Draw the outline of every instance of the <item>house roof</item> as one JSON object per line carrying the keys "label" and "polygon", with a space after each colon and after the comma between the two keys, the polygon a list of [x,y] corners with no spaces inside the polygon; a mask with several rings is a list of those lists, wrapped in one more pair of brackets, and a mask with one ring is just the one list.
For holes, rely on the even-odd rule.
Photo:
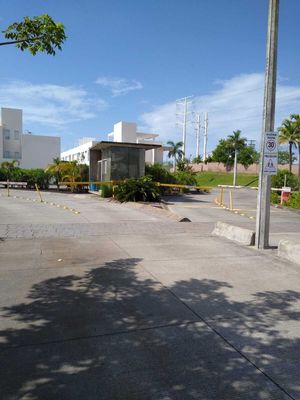
{"label": "house roof", "polygon": [[90,148],[90,150],[101,150],[113,147],[123,147],[136,148],[148,150],[162,147],[162,145],[154,144],[137,143],[119,142],[106,141],[102,141],[95,144],[95,145]]}

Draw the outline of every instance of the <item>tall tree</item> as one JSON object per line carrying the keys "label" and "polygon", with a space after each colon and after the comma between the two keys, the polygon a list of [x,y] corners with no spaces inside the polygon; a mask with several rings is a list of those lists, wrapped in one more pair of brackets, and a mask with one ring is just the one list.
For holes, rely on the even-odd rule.
{"label": "tall tree", "polygon": [[181,160],[184,156],[184,153],[182,149],[183,143],[184,142],[178,142],[176,143],[172,141],[168,141],[167,144],[172,147],[168,153],[168,157],[171,158],[172,156],[173,160],[173,163],[174,171],[176,170],[176,166],[177,160]]}
{"label": "tall tree", "polygon": [[290,119],[285,119],[282,123],[281,127],[279,129],[279,144],[288,144],[289,146],[289,172],[291,172],[292,168],[292,163],[293,147],[297,147],[297,130],[294,122]]}
{"label": "tall tree", "polygon": [[233,131],[233,133],[227,137],[227,141],[229,145],[233,148],[234,152],[234,172],[233,185],[236,186],[237,178],[237,161],[238,153],[241,149],[245,147],[247,139],[242,137],[241,136],[241,132],[242,131],[238,130],[237,131]]}
{"label": "tall tree", "polygon": [[61,50],[61,47],[66,38],[64,25],[59,22],[55,22],[47,13],[40,16],[35,16],[32,18],[24,17],[22,22],[13,22],[7,29],[3,31],[5,38],[10,39],[4,42],[0,42],[0,46],[16,44],[14,45],[22,51],[27,50],[33,55],[39,52],[45,52],[51,55],[55,55],[57,49]]}
{"label": "tall tree", "polygon": [[292,114],[291,116],[291,120],[293,121],[295,129],[295,139],[298,149],[298,176],[300,176],[300,115],[298,114]]}

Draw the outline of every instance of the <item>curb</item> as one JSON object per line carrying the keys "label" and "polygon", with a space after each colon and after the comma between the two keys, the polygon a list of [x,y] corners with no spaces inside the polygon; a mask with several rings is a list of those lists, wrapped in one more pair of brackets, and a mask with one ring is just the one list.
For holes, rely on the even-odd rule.
{"label": "curb", "polygon": [[239,227],[232,225],[219,221],[215,224],[215,227],[212,233],[212,235],[217,236],[224,237],[230,240],[243,245],[250,246],[254,246],[255,242],[255,232],[251,231],[251,230]]}
{"label": "curb", "polygon": [[280,240],[278,247],[278,255],[279,257],[284,258],[300,266],[300,243],[297,243],[293,241],[287,240]]}

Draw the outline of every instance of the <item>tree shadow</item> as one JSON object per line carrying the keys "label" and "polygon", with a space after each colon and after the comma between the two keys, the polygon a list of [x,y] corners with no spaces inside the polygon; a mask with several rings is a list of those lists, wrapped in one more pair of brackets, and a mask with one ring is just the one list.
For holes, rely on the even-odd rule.
{"label": "tree shadow", "polygon": [[257,293],[251,302],[239,302],[230,300],[223,291],[232,289],[228,283],[214,280],[199,280],[179,281],[168,290],[140,268],[140,259],[129,258],[112,261],[81,273],[47,279],[32,286],[24,303],[3,308],[5,329],[0,332],[1,399],[154,399],[223,399],[271,400],[288,398],[281,390],[254,367],[221,336],[223,336],[267,370],[274,379],[281,381],[284,388],[293,389],[295,398],[300,396],[299,381],[291,385],[291,379],[299,372],[285,368],[287,357],[299,355],[299,339],[283,338],[274,322],[291,323],[299,320],[299,311],[292,306],[300,299],[299,292],[271,292]]}

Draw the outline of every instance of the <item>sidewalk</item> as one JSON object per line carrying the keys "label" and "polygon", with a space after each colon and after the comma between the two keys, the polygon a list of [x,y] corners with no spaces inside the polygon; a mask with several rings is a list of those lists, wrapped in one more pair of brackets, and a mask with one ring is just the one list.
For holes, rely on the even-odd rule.
{"label": "sidewalk", "polygon": [[[57,220],[43,230],[41,224],[23,225],[26,232],[32,231],[35,235],[23,237],[20,229],[18,238],[12,235],[0,242],[0,299],[1,303],[0,342],[0,399],[36,399],[173,400],[233,400],[255,400],[300,399],[300,275],[299,268],[276,257],[274,252],[261,252],[210,236],[208,231],[212,222],[180,223],[147,219],[141,214],[141,220],[114,222],[110,213],[111,222],[88,224]],[[103,208],[103,212],[117,209],[108,205]]]}

